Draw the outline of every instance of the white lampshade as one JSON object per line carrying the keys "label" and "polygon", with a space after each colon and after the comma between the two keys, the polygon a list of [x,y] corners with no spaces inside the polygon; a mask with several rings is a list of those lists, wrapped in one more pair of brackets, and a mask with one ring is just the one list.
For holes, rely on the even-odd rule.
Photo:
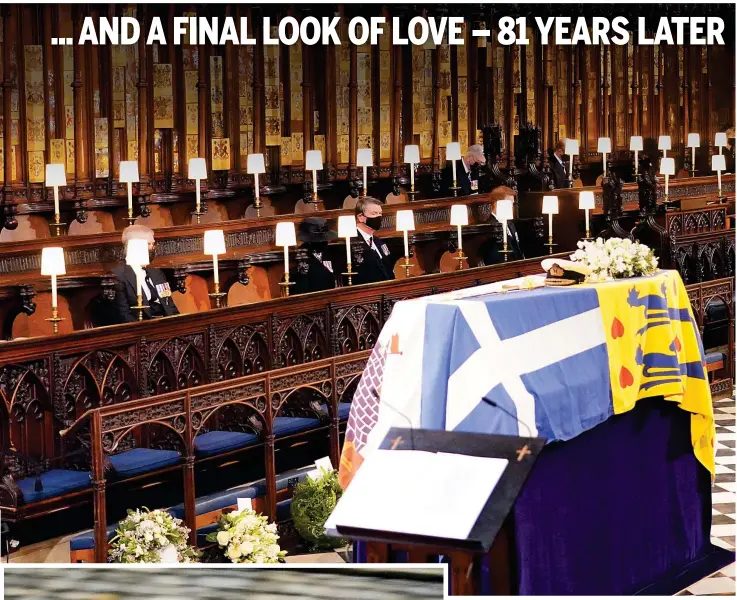
{"label": "white lampshade", "polygon": [[66,273],[63,247],[46,247],[42,249],[41,266],[41,275],[47,276],[56,275],[62,275]]}
{"label": "white lampshade", "polygon": [[203,249],[204,247],[204,254],[209,255],[218,255],[225,254],[226,250],[223,230],[207,230],[204,234]]}
{"label": "white lampshade", "polygon": [[[543,196],[542,214],[559,214],[558,196]],[[601,138],[604,139],[609,139],[607,138]]]}
{"label": "white lampshade", "polygon": [[127,242],[126,249],[126,264],[133,266],[145,266],[149,264],[149,258],[148,241],[144,239],[132,239]]}
{"label": "white lampshade", "polygon": [[565,139],[565,148],[564,153],[569,156],[574,156],[579,154],[579,144],[578,140],[574,139]]}
{"label": "white lampshade", "polygon": [[724,155],[712,155],[711,160],[712,158],[712,170],[717,171],[722,171],[726,170],[726,161]]}
{"label": "white lampshade", "polygon": [[137,161],[120,161],[120,168],[119,181],[123,183],[132,183],[139,182],[139,174]]}
{"label": "white lampshade", "polygon": [[727,136],[725,132],[717,132],[715,135],[715,146],[720,147],[726,146],[727,144]]}
{"label": "white lampshade", "polygon": [[689,133],[687,139],[687,147],[692,148],[698,148],[700,145],[700,135],[697,133]]}
{"label": "white lampshade", "polygon": [[638,151],[638,152],[643,150],[643,136],[631,136],[630,141],[630,151]]}
{"label": "white lampshade", "polygon": [[276,228],[276,239],[275,244],[278,246],[292,246],[296,245],[296,240],[295,227],[293,222],[278,222]]}
{"label": "white lampshade", "polygon": [[607,137],[602,138],[598,138],[598,142],[597,151],[600,153],[605,153],[603,152],[610,153],[611,151],[611,139]]}
{"label": "white lampshade", "polygon": [[372,150],[369,148],[361,148],[357,150],[357,156],[356,165],[359,167],[371,167],[373,164]]}
{"label": "white lampshade", "polygon": [[338,217],[338,236],[342,238],[348,238],[358,236],[355,216],[351,215],[343,215]]}
{"label": "white lampshade", "polygon": [[460,143],[456,142],[451,142],[446,144],[446,160],[460,160],[461,156]]}
{"label": "white lampshade", "polygon": [[415,229],[414,222],[414,216],[412,210],[399,210],[396,214],[396,231],[411,231]]}
{"label": "white lampshade", "polygon": [[262,174],[266,172],[265,167],[264,155],[259,153],[257,154],[249,154],[247,157],[247,174]]}
{"label": "white lampshade", "polygon": [[452,205],[450,215],[450,225],[455,226],[464,226],[468,225],[468,209],[466,205]]}
{"label": "white lampshade", "polygon": [[420,151],[418,145],[406,145],[404,149],[404,162],[406,163],[419,164],[420,160]]}
{"label": "white lampshade", "polygon": [[513,200],[510,198],[506,198],[501,200],[497,201],[496,208],[496,216],[498,220],[503,221],[513,220]]}
{"label": "white lampshade", "polygon": [[661,159],[660,170],[661,175],[668,175],[672,176],[675,175],[675,163],[674,158],[670,157],[666,157]]}
{"label": "white lampshade", "polygon": [[204,158],[190,158],[188,165],[188,180],[202,180],[207,178],[207,174],[206,163]]}
{"label": "white lampshade", "polygon": [[658,145],[658,149],[661,150],[670,150],[671,148],[671,137],[669,136],[659,136]]}
{"label": "white lampshade", "polygon": [[306,152],[305,159],[305,170],[311,171],[316,170],[323,170],[322,153],[320,150],[310,150]]}
{"label": "white lampshade", "polygon": [[595,209],[595,199],[593,191],[582,191],[579,195],[579,209]]}
{"label": "white lampshade", "polygon": [[47,164],[45,172],[46,187],[61,186],[66,186],[65,165],[63,164]]}

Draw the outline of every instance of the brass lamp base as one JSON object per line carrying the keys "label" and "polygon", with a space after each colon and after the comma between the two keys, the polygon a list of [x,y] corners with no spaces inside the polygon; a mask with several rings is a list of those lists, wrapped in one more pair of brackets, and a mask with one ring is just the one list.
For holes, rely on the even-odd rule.
{"label": "brass lamp base", "polygon": [[197,224],[200,224],[201,220],[201,216],[205,214],[207,212],[203,210],[202,211],[202,206],[201,204],[199,210],[197,209],[193,210],[191,214],[195,215]]}
{"label": "brass lamp base", "polygon": [[503,249],[499,252],[503,255],[503,260],[504,262],[508,262],[510,253],[511,254],[513,254],[513,251],[508,249],[508,243],[504,241],[503,245]]}
{"label": "brass lamp base", "polygon": [[550,236],[548,238],[548,242],[543,245],[547,247],[548,247],[548,254],[552,255],[553,253],[553,248],[558,245],[553,242],[553,238],[554,237]]}
{"label": "brass lamp base", "polygon": [[352,279],[353,277],[356,273],[352,271],[352,265],[351,263],[347,263],[347,272],[342,273],[342,275],[347,277],[348,285],[348,286],[352,286]]}
{"label": "brass lamp base", "polygon": [[457,182],[454,180],[453,185],[450,189],[451,193],[452,192],[454,197],[456,197],[458,196],[458,192],[461,188],[457,186]]}
{"label": "brass lamp base", "polygon": [[[58,237],[62,235],[62,230],[66,225],[66,223],[58,222],[60,221],[56,221],[49,224],[51,231],[53,237]],[[58,219],[58,214],[57,217]]]}
{"label": "brass lamp base", "polygon": [[279,282],[279,286],[281,286],[281,297],[289,297],[290,293],[289,288],[296,283],[289,280],[289,273],[284,273],[284,282]]}
{"label": "brass lamp base", "polygon": [[411,184],[410,190],[407,191],[407,195],[409,196],[410,203],[416,200],[416,197],[418,193],[415,189],[415,185]]}
{"label": "brass lamp base", "polygon": [[454,257],[456,258],[454,259],[458,261],[457,270],[463,270],[464,266],[464,261],[468,260],[467,256],[465,256],[462,249],[458,249],[458,256]]}
{"label": "brass lamp base", "polygon": [[402,265],[405,270],[405,277],[408,278],[410,277],[410,270],[414,265],[409,263],[409,257],[405,256],[404,259],[404,264]]}
{"label": "brass lamp base", "polygon": [[125,218],[129,226],[134,224],[137,218],[133,213],[133,209],[128,209],[128,214]]}
{"label": "brass lamp base", "polygon": [[137,305],[131,306],[130,308],[138,312],[138,320],[141,321],[143,320],[143,312],[148,306],[143,304],[141,295],[137,295]]}
{"label": "brass lamp base", "polygon": [[53,329],[53,334],[58,334],[58,325],[60,321],[65,320],[59,317],[58,307],[52,307],[52,314],[51,318],[47,318],[46,320],[52,323]]}
{"label": "brass lamp base", "polygon": [[208,295],[214,303],[214,308],[221,308],[222,298],[227,294],[224,292],[220,292],[220,287],[219,283],[215,283],[213,292],[208,294]]}

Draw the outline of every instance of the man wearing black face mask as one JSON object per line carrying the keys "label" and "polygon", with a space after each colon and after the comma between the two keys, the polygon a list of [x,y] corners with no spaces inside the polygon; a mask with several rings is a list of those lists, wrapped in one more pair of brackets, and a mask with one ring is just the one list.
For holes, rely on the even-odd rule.
{"label": "man wearing black face mask", "polygon": [[307,217],[299,226],[298,239],[303,242],[302,246],[307,252],[307,262],[300,261],[295,278],[295,285],[292,293],[297,294],[313,292],[331,289],[335,287],[335,277],[332,263],[327,255],[328,241],[337,237],[336,233],[328,230],[327,223],[324,218],[316,217]]}
{"label": "man wearing black face mask", "polygon": [[[143,312],[143,319],[150,319],[156,317],[177,315],[179,312],[172,298],[172,291],[164,273],[159,269],[148,266],[142,267],[122,264],[112,270],[116,278],[115,293],[115,299],[105,317],[105,324],[112,324],[130,322],[134,322],[138,320],[131,307],[137,304],[137,282],[136,269],[142,269],[142,303],[147,307]],[[122,236],[123,245],[126,250],[129,241],[135,239],[143,239],[147,241],[149,250],[149,261],[152,261],[155,254],[154,232],[148,227],[141,225],[132,225],[124,229]]]}
{"label": "man wearing black face mask", "polygon": [[382,221],[382,205],[378,200],[368,197],[361,197],[356,204],[355,210],[358,234],[358,239],[362,246],[361,261],[357,265],[356,270],[357,274],[354,278],[354,284],[369,283],[394,279],[393,266],[394,262],[387,246],[381,239],[375,237],[376,231],[380,229]]}

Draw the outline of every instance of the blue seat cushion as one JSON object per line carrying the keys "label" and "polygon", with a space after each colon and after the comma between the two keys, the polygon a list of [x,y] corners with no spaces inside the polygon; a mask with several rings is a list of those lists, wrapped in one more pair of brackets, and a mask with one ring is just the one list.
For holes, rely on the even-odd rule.
{"label": "blue seat cushion", "polygon": [[[88,530],[76,536],[70,540],[70,551],[94,549],[94,530]],[[114,536],[116,531],[119,526],[119,522],[107,527],[107,535],[108,543]]]}
{"label": "blue seat cushion", "polygon": [[717,363],[725,360],[726,359],[724,354],[720,352],[711,352],[707,353],[705,357],[707,365]]}
{"label": "blue seat cushion", "polygon": [[347,420],[349,416],[351,408],[351,403],[345,402],[341,402],[339,405],[339,420]]}
{"label": "blue seat cushion", "polygon": [[213,523],[205,526],[197,530],[197,544],[200,548],[208,545],[213,542],[208,542],[206,538],[208,534],[212,532],[217,531],[218,527],[217,523]]}
{"label": "blue seat cushion", "polygon": [[50,498],[61,496],[70,492],[86,488],[91,486],[90,471],[76,471],[60,469],[55,469],[46,472],[40,475],[42,489],[38,491],[35,490],[37,477],[30,477],[17,481],[17,485],[21,490],[23,498],[26,503],[30,503],[39,501]]}
{"label": "blue seat cushion", "polygon": [[181,456],[179,452],[168,450],[164,450],[141,448],[137,448],[118,454],[109,456],[109,459],[115,472],[122,477],[131,477],[176,464],[179,462]]}
{"label": "blue seat cushion", "polygon": [[211,456],[255,444],[259,441],[259,436],[255,434],[251,433],[224,431],[212,431],[198,435],[195,439],[194,442],[196,452],[203,456]]}
{"label": "blue seat cushion", "polygon": [[273,431],[275,436],[284,436],[318,427],[320,426],[320,419],[301,417],[275,417],[273,425]]}
{"label": "blue seat cushion", "polygon": [[291,498],[280,502],[277,505],[277,510],[276,521],[279,522],[287,521],[292,519],[291,514],[291,503],[292,501]]}
{"label": "blue seat cushion", "polygon": [[[195,513],[200,515],[237,505],[237,498],[254,498],[266,496],[266,487],[265,478],[256,481],[196,498]],[[291,470],[276,476],[276,490],[279,491],[287,488],[291,480],[303,481],[309,472],[314,469],[314,465]],[[177,518],[184,519],[184,505],[181,503],[169,509],[170,513]]]}

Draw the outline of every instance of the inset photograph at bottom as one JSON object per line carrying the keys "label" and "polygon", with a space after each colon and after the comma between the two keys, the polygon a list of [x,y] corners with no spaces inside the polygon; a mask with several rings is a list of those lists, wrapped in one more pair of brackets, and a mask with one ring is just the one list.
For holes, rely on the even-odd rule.
{"label": "inset photograph at bottom", "polygon": [[4,575],[4,600],[175,600],[269,600],[281,598],[375,600],[427,600],[444,598],[445,583],[443,566],[429,566],[418,569],[382,567],[380,568],[352,567],[340,568],[238,568],[234,567],[214,568],[137,568],[133,567],[33,568],[6,568]]}

